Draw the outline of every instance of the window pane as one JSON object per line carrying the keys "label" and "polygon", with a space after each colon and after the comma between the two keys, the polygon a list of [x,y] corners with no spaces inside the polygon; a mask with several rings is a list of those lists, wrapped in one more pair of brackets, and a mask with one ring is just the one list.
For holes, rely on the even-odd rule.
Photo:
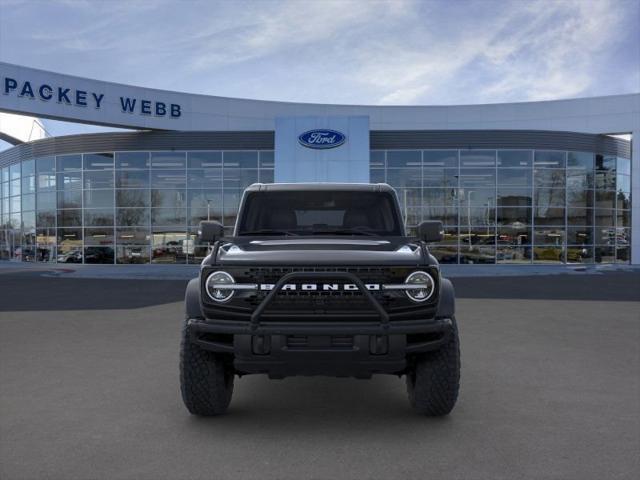
{"label": "window pane", "polygon": [[615,245],[616,239],[616,231],[615,227],[596,226],[594,230],[594,236],[595,234],[594,243],[602,245]]}
{"label": "window pane", "polygon": [[35,175],[35,160],[31,159],[33,160],[26,160],[22,161],[21,168],[22,173],[20,174],[24,177],[27,176],[31,176]]}
{"label": "window pane", "polygon": [[440,206],[444,205],[455,206],[457,202],[456,189],[454,188],[428,188],[422,190],[423,199],[422,201],[424,206],[427,207],[433,205]]}
{"label": "window pane", "polygon": [[530,188],[518,188],[498,187],[498,206],[531,206],[532,202],[532,194]]}
{"label": "window pane", "polygon": [[116,205],[119,207],[148,207],[150,204],[150,191],[145,189],[118,189],[116,192]]}
{"label": "window pane", "polygon": [[594,243],[593,240],[594,239],[593,232],[593,227],[569,227],[567,230],[567,243],[571,245],[589,245]]}
{"label": "window pane", "polygon": [[549,245],[547,246],[535,246],[533,249],[533,259],[534,263],[560,263],[564,262],[564,247],[558,246]]}
{"label": "window pane", "polygon": [[[57,173],[57,186],[58,190],[63,190],[82,189],[82,171],[68,171],[70,172]],[[88,174],[99,173],[105,173],[103,172],[87,172]]]}
{"label": "window pane", "polygon": [[114,225],[114,211],[111,209],[84,209],[84,226],[109,226]]}
{"label": "window pane", "polygon": [[202,152],[196,151],[194,152],[187,152],[187,164],[189,169],[196,169],[216,167],[222,167],[222,152],[217,151],[211,152],[204,151]]}
{"label": "window pane", "polygon": [[116,228],[116,238],[117,244],[122,245],[136,245],[141,246],[150,244],[150,232],[148,228]]}
{"label": "window pane", "polygon": [[591,190],[587,190],[580,188],[567,188],[567,206],[570,208],[592,208],[594,205],[594,192]]}
{"label": "window pane", "polygon": [[384,169],[386,165],[385,160],[385,151],[370,151],[370,168],[380,168]]}
{"label": "window pane", "polygon": [[25,177],[23,176],[21,180],[21,190],[22,194],[31,193],[35,192],[36,191],[36,187],[35,176],[29,176]]}
{"label": "window pane", "polygon": [[58,210],[57,215],[57,226],[59,227],[82,226],[82,209],[71,209],[69,210]]}
{"label": "window pane", "polygon": [[146,208],[118,208],[116,211],[116,224],[119,226],[148,226],[150,223],[150,210]]}
{"label": "window pane", "polygon": [[568,188],[581,189],[588,189],[593,188],[594,182],[594,175],[592,170],[588,170],[580,169],[576,168],[567,170],[567,174],[566,183]]}
{"label": "window pane", "polygon": [[623,158],[619,157],[617,157],[617,174],[631,175],[631,163],[630,159]]}
{"label": "window pane", "polygon": [[596,155],[596,170],[604,172],[611,172],[616,173],[616,157],[599,155]]}
{"label": "window pane", "polygon": [[35,194],[25,194],[27,195],[22,195],[22,209],[23,211],[28,210],[35,210],[36,206],[35,203]]}
{"label": "window pane", "polygon": [[516,169],[510,168],[508,169],[498,169],[497,176],[498,174],[498,185],[507,185],[530,186],[532,182],[532,169]]}
{"label": "window pane", "polygon": [[258,181],[258,173],[257,169],[232,168],[228,168],[226,162],[223,172],[223,180],[225,188],[244,188]]}
{"label": "window pane", "polygon": [[113,244],[114,236],[114,232],[113,227],[106,227],[102,228],[84,228],[85,245],[93,245],[100,246],[109,245]]}
{"label": "window pane", "polygon": [[616,193],[613,191],[595,191],[595,206],[598,208],[615,208],[616,202]]}
{"label": "window pane", "polygon": [[36,202],[37,210],[56,210],[56,192],[38,192],[36,198]]}
{"label": "window pane", "polygon": [[9,182],[9,195],[13,196],[20,195],[21,191],[21,182],[20,178],[19,178]]}
{"label": "window pane", "polygon": [[176,208],[182,208],[186,206],[186,191],[183,189],[153,189],[151,192],[151,204],[153,207]]}
{"label": "window pane", "polygon": [[92,189],[113,188],[114,184],[114,172],[110,170],[105,170],[101,171],[84,171],[84,189]]}
{"label": "window pane", "polygon": [[37,177],[37,191],[44,191],[55,190],[56,186],[56,178],[55,174],[51,173],[47,173],[43,174],[39,174]]}
{"label": "window pane", "polygon": [[494,167],[496,164],[496,152],[492,150],[480,151],[464,151],[460,151],[460,168],[473,167]]}
{"label": "window pane", "polygon": [[222,168],[207,168],[205,169],[198,169],[188,170],[188,188],[222,188]]}
{"label": "window pane", "polygon": [[506,264],[525,264],[531,262],[531,247],[505,246],[499,243],[497,250],[497,263]]}
{"label": "window pane", "polygon": [[57,171],[62,172],[70,170],[82,170],[82,155],[78,154],[76,155],[66,155],[57,157]]}
{"label": "window pane", "polygon": [[85,170],[98,170],[113,169],[114,164],[113,153],[97,153],[93,154],[83,154],[83,165]]}
{"label": "window pane", "polygon": [[121,264],[142,264],[149,263],[150,259],[150,250],[148,245],[130,245],[116,245],[116,263]]}
{"label": "window pane", "polygon": [[488,187],[495,187],[496,173],[495,169],[473,168],[460,169],[459,186],[462,187],[479,187],[483,186]]}
{"label": "window pane", "polygon": [[259,164],[260,168],[269,168],[273,169],[274,167],[274,152],[272,151],[262,151],[260,152],[259,153],[259,159],[260,163]]}
{"label": "window pane", "polygon": [[567,157],[567,168],[580,168],[589,171],[593,170],[594,166],[594,157],[593,153],[585,152],[568,152]]}
{"label": "window pane", "polygon": [[498,227],[498,245],[527,245],[531,244],[532,238],[532,229],[529,225],[514,223],[513,224],[501,226]]}
{"label": "window pane", "polygon": [[227,167],[244,169],[246,168],[253,169],[258,167],[258,155],[256,151],[224,151],[223,157],[225,171]]}
{"label": "window pane", "polygon": [[[631,188],[630,177],[626,175],[624,175],[618,174],[616,178],[616,186],[617,190],[621,192],[629,193],[631,192]],[[24,187],[24,181],[23,183],[23,189]]]}
{"label": "window pane", "polygon": [[534,166],[541,169],[548,168],[565,168],[566,164],[566,153],[557,151],[536,151],[534,158]]}
{"label": "window pane", "polygon": [[185,152],[151,152],[151,167],[155,169],[161,168],[174,169],[184,169],[186,165],[186,156]]}
{"label": "window pane", "polygon": [[431,150],[425,150],[423,153],[423,166],[426,168],[452,168],[457,170],[458,164],[458,156],[456,150],[437,151]]}
{"label": "window pane", "polygon": [[114,190],[84,190],[84,208],[114,208]]}
{"label": "window pane", "polygon": [[532,215],[532,209],[529,207],[516,207],[503,207],[497,209],[497,223],[500,225],[528,225],[531,223]]}
{"label": "window pane", "polygon": [[449,225],[454,226],[458,224],[458,212],[456,206],[445,207],[447,206],[425,206],[422,210],[422,220],[434,220],[441,221],[445,225]]}
{"label": "window pane", "polygon": [[56,210],[50,210],[48,211],[36,211],[36,221],[37,227],[46,228],[44,227],[52,228],[56,226]]}
{"label": "window pane", "polygon": [[121,188],[148,188],[149,184],[149,170],[122,170],[120,171],[116,171],[116,187]]}
{"label": "window pane", "polygon": [[592,209],[578,208],[568,208],[567,211],[567,223],[570,225],[584,225],[589,226],[594,224],[594,213]]}
{"label": "window pane", "polygon": [[151,186],[154,188],[185,188],[186,184],[186,174],[184,170],[158,170],[151,172]]}
{"label": "window pane", "polygon": [[572,246],[568,246],[566,253],[567,258],[566,259],[567,263],[593,263],[594,261],[593,257],[594,253],[593,247],[584,246],[578,247]]}
{"label": "window pane", "polygon": [[602,226],[611,226],[611,227],[615,226],[615,222],[616,218],[615,211],[611,209],[595,209],[595,225]]}
{"label": "window pane", "polygon": [[433,168],[425,168],[423,171],[423,187],[458,187],[458,168]]}
{"label": "window pane", "polygon": [[[53,173],[55,170],[55,157],[45,157],[36,159],[36,173]],[[13,166],[10,167],[13,168]],[[18,167],[19,169],[19,164]]]}
{"label": "window pane", "polygon": [[175,208],[151,208],[151,217],[152,225],[165,226],[186,225],[186,209],[182,208],[179,209]]}
{"label": "window pane", "polygon": [[536,168],[534,171],[534,185],[537,187],[541,187],[560,188],[564,187],[566,183],[565,176],[565,170],[553,169],[540,169]]}
{"label": "window pane", "polygon": [[596,246],[595,249],[595,263],[615,263],[615,248],[612,246]]}
{"label": "window pane", "polygon": [[387,168],[397,167],[421,167],[422,161],[421,151],[406,150],[402,150],[396,151],[391,150],[387,152]]}
{"label": "window pane", "polygon": [[[72,190],[70,191],[61,191],[57,192],[57,202],[58,208],[82,208],[82,190]],[[45,194],[41,193],[37,195],[39,199]],[[50,195],[54,195],[53,191]]]}
{"label": "window pane", "polygon": [[534,207],[534,224],[539,225],[564,225],[565,221],[565,209],[560,207]]}
{"label": "window pane", "polygon": [[[106,247],[104,243],[96,246],[85,247],[84,252],[84,263],[89,264],[114,264],[114,251],[112,246],[107,246]],[[93,243],[93,237],[87,237],[85,238],[92,240],[88,243]]]}
{"label": "window pane", "polygon": [[617,224],[615,224],[619,227],[630,227],[631,225],[631,211],[629,210],[617,210],[616,214],[617,216]]}
{"label": "window pane", "polygon": [[498,167],[531,167],[532,163],[532,151],[519,151],[499,150],[497,153],[498,163]]}
{"label": "window pane", "polygon": [[150,163],[149,158],[149,152],[118,152],[115,156],[115,162],[116,168],[121,169],[144,169],[148,168]]}
{"label": "window pane", "polygon": [[396,188],[417,187],[421,187],[422,183],[421,175],[422,173],[420,168],[408,168],[404,169],[387,169],[387,183]]}
{"label": "window pane", "polygon": [[[274,170],[268,169],[266,170],[260,170],[259,173],[259,177],[260,177],[259,181],[263,183],[273,183],[274,181]],[[373,181],[375,180],[371,180],[372,183],[377,183]],[[383,182],[381,179],[379,182]]]}
{"label": "window pane", "polygon": [[557,228],[541,227],[543,228],[534,228],[534,243],[537,245],[552,245],[561,246],[565,243],[565,239],[566,233],[563,227]]}

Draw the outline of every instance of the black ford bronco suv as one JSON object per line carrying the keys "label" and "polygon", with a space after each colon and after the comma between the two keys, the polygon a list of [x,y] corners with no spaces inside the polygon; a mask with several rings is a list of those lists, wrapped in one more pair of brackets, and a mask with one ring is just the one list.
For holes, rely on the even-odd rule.
{"label": "black ford bronco suv", "polygon": [[296,375],[320,375],[363,378],[379,373],[405,375],[410,403],[418,411],[431,417],[449,414],[458,397],[460,364],[458,332],[454,315],[454,292],[451,282],[441,276],[438,263],[429,252],[426,243],[442,239],[441,222],[424,222],[418,226],[418,239],[406,236],[395,191],[387,184],[253,184],[244,191],[233,236],[225,237],[222,225],[216,222],[201,222],[200,243],[211,243],[211,251],[202,263],[199,277],[190,281],[186,293],[186,318],[182,332],[180,375],[182,399],[190,413],[205,416],[224,413],[230,403],[235,375],[263,373],[277,379]]}

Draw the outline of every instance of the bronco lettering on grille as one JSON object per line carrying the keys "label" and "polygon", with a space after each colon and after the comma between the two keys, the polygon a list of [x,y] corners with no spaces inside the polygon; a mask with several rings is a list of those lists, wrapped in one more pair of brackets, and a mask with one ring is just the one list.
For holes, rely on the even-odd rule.
{"label": "bronco lettering on grille", "polygon": [[[281,291],[323,291],[327,292],[334,291],[357,291],[358,287],[354,284],[340,284],[330,283],[324,284],[306,283],[304,284],[286,284],[282,286]],[[375,291],[381,290],[381,284],[365,284],[366,290]],[[275,284],[260,284],[258,288],[262,291],[271,291],[275,286]]]}

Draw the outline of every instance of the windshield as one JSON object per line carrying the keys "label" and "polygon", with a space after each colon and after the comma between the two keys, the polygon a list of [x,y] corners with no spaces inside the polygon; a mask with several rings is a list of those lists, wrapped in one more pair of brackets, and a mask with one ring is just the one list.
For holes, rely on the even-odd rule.
{"label": "windshield", "polygon": [[237,235],[357,235],[370,236],[375,235],[398,236],[403,234],[395,206],[395,199],[387,192],[339,191],[273,191],[250,193],[246,199],[238,225]]}

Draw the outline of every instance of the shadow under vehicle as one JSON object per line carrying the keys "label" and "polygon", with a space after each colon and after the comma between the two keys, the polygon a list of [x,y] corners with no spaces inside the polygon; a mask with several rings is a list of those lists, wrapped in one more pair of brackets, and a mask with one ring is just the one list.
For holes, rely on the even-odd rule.
{"label": "shadow under vehicle", "polygon": [[265,374],[274,379],[298,375],[369,378],[374,374],[405,375],[410,404],[423,414],[434,416],[447,415],[455,405],[459,389],[460,355],[452,283],[442,276],[437,260],[429,253],[427,243],[440,241],[443,235],[442,222],[424,222],[418,226],[418,239],[406,236],[395,191],[387,184],[254,184],[244,191],[233,235],[227,238],[219,222],[201,222],[198,244],[212,243],[211,251],[202,264],[199,278],[189,281],[185,297],[186,319],[183,324],[180,363],[180,379],[183,402],[192,414],[209,416],[224,413],[230,403],[235,375]]}

